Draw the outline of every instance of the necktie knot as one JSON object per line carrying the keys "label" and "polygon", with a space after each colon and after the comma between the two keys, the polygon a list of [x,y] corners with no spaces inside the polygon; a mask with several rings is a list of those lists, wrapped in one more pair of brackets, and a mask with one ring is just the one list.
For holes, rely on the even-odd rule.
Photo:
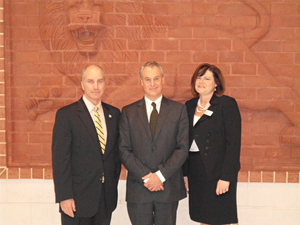
{"label": "necktie knot", "polygon": [[153,101],[151,105],[153,106],[153,110],[156,109],[156,103],[154,102]]}
{"label": "necktie knot", "polygon": [[97,112],[98,112],[99,107],[95,106],[94,110]]}

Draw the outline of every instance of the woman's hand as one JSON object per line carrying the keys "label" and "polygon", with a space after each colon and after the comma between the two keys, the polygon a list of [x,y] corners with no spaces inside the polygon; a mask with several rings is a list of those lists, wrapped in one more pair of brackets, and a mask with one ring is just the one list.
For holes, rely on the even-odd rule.
{"label": "woman's hand", "polygon": [[186,177],[184,177],[184,181],[186,189],[187,194],[189,194],[189,189],[188,182],[188,178]]}
{"label": "woman's hand", "polygon": [[229,181],[219,180],[217,184],[216,193],[218,195],[224,194],[224,193],[228,192],[230,183]]}

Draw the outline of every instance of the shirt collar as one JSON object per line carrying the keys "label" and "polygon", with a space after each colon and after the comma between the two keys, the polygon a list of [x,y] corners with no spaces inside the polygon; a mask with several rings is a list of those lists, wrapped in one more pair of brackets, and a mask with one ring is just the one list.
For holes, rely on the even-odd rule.
{"label": "shirt collar", "polygon": [[144,97],[147,104],[151,105],[153,101],[154,103],[155,101],[156,105],[160,105],[162,100],[162,95],[154,101],[151,100],[145,96],[146,97]]}
{"label": "shirt collar", "polygon": [[84,94],[83,96],[83,100],[89,112],[91,112],[96,106],[100,108],[99,109],[102,107],[101,100],[98,105],[95,106],[95,105],[88,100],[85,96]]}

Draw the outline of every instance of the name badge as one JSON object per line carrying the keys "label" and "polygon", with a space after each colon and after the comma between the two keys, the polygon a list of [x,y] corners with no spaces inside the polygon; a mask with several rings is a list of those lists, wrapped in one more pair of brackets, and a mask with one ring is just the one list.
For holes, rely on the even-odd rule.
{"label": "name badge", "polygon": [[204,114],[204,115],[211,116],[213,113],[214,112],[210,110],[206,110]]}

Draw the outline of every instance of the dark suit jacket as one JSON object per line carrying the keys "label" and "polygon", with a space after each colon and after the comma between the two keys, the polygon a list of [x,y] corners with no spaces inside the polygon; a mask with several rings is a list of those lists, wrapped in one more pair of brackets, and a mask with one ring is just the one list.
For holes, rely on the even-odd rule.
{"label": "dark suit jacket", "polygon": [[95,126],[92,119],[82,98],[79,101],[62,108],[57,111],[53,134],[52,152],[53,156],[53,175],[55,187],[56,201],[58,203],[64,200],[73,198],[75,200],[76,210],[75,215],[79,217],[92,217],[97,211],[99,204],[101,189],[103,185],[102,180],[102,174],[105,173],[105,193],[107,205],[107,209],[112,212],[116,208],[117,200],[117,187],[121,166],[117,151],[118,145],[118,124],[120,116],[120,110],[102,102],[107,128],[107,134],[106,147],[104,157],[102,154]]}
{"label": "dark suit jacket", "polygon": [[[211,106],[207,109],[213,112],[212,116],[203,115],[193,128],[194,115],[197,104],[199,98],[194,98],[186,102],[189,120],[190,130],[189,141],[190,147],[194,138],[200,151],[206,170],[209,179],[218,178],[227,181],[236,181],[238,172],[240,168],[240,157],[241,135],[241,118],[237,103],[233,98],[224,95],[220,97],[214,95],[210,101]],[[186,164],[184,166],[184,172],[186,176],[194,171],[188,171],[188,159]]]}
{"label": "dark suit jacket", "polygon": [[[186,193],[183,180],[183,176],[181,166],[185,161],[188,154],[188,121],[186,109],[184,105],[165,98],[162,101],[157,123],[154,140],[152,138],[150,128],[147,117],[146,107],[144,97],[143,99],[124,107],[122,112],[120,124],[120,141],[119,148],[121,161],[128,170],[126,198],[127,202],[139,203],[156,201],[161,202],[174,202],[186,197]],[[150,192],[147,188],[143,186],[143,182],[142,177],[150,173],[160,170],[166,180],[164,184],[164,191]]]}

